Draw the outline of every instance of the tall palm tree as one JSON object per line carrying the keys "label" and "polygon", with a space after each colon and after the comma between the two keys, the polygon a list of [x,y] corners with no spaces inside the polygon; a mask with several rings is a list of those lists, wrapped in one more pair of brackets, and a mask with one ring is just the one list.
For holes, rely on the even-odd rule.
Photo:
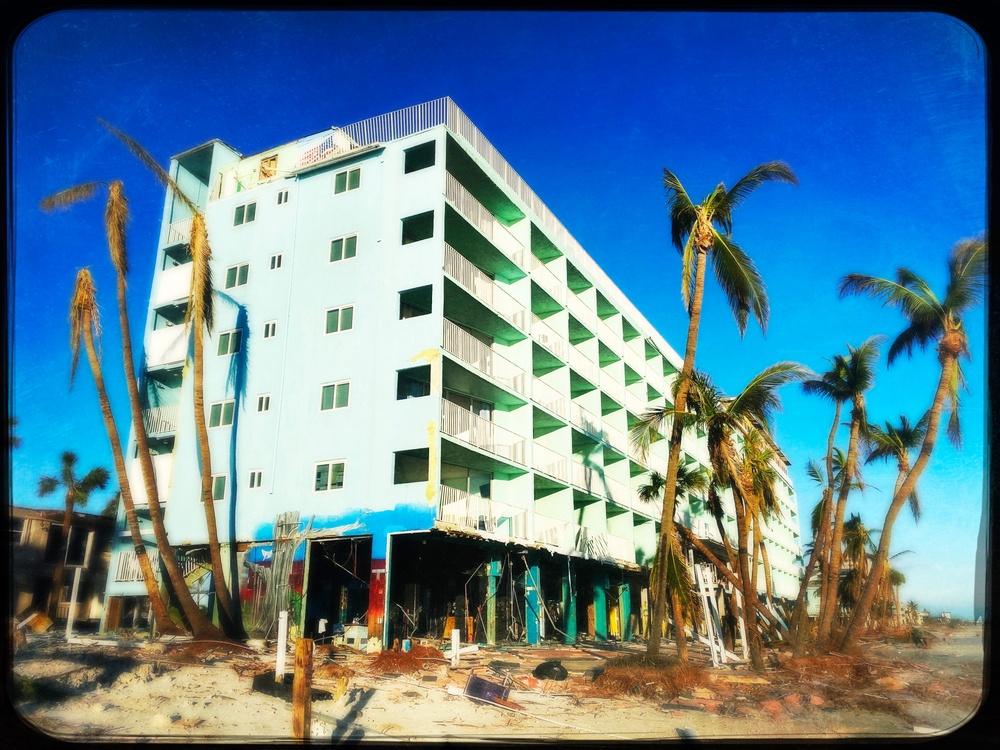
{"label": "tall palm tree", "polygon": [[860,443],[867,431],[867,423],[865,394],[874,384],[879,348],[885,337],[873,336],[856,348],[848,346],[849,355],[843,359],[843,367],[839,369],[843,391],[848,393],[852,405],[848,446],[844,468],[845,480],[841,482],[834,507],[833,520],[831,528],[825,586],[823,590],[826,598],[821,599],[820,616],[817,633],[817,647],[826,648],[830,640],[837,607],[836,600],[837,586],[841,568],[843,527],[847,502],[856,473],[857,459]]}
{"label": "tall palm tree", "polygon": [[8,417],[9,433],[9,449],[15,449],[21,446],[22,442],[21,438],[15,434],[15,430],[18,424],[18,418],[13,416]]}
{"label": "tall palm tree", "polygon": [[[106,186],[109,193],[105,210],[105,229],[110,255],[118,277],[116,286],[124,370],[137,452],[149,509],[150,518],[161,561],[185,620],[197,639],[220,639],[223,635],[202,612],[190,593],[174,551],[170,545],[164,522],[143,413],[143,402],[140,396],[135,370],[127,303],[127,285],[128,263],[126,236],[126,225],[129,217],[127,200],[120,180],[109,183],[91,182],[69,188],[44,199],[41,205],[46,211],[69,206],[92,197]],[[126,504],[126,516],[137,552],[140,546],[135,537],[140,533],[133,505],[131,516]],[[87,313],[96,325],[97,309],[92,280],[87,272],[91,300]],[[116,427],[113,434],[109,431],[113,451],[121,449]],[[169,627],[170,619],[154,609],[154,615],[165,627]],[[126,478],[120,480],[124,498],[128,482]],[[146,581],[147,593],[154,588],[152,581]],[[85,337],[87,327],[81,321],[80,328]],[[147,572],[139,561],[145,579]],[[132,505],[130,489],[127,500]],[[77,348],[79,343],[79,332],[76,339]]]}
{"label": "tall palm tree", "polygon": [[[927,419],[926,413],[916,424],[911,424],[904,415],[900,415],[899,427],[886,421],[884,429],[876,425],[870,425],[867,440],[867,452],[865,464],[880,460],[886,461],[896,460],[898,472],[893,495],[898,491],[910,470],[910,450],[920,447],[926,435]],[[916,484],[908,499],[914,520],[919,520],[921,512]]]}
{"label": "tall palm tree", "polygon": [[[651,574],[654,592],[659,591],[658,580],[660,575],[666,575],[666,588],[670,599],[672,616],[674,623],[678,657],[682,661],[687,661],[689,656],[684,624],[687,619],[697,617],[697,610],[692,593],[692,578],[678,537],[675,533],[668,555],[668,566],[662,571],[654,564]],[[703,467],[679,466],[676,490],[677,500],[690,493],[706,491],[711,483],[709,472]],[[647,483],[638,488],[638,497],[645,502],[656,502],[661,498],[665,481],[664,476],[653,470]]]}
{"label": "tall palm tree", "polygon": [[71,304],[70,318],[72,359],[71,372],[71,387],[79,357],[80,346],[82,341],[94,380],[105,425],[112,451],[114,464],[119,486],[115,499],[120,498],[125,510],[125,515],[139,566],[150,602],[154,620],[163,632],[179,632],[169,614],[169,610],[161,597],[156,577],[149,559],[136,515],[119,434],[105,386],[97,345],[100,333],[99,317],[95,286],[89,270],[85,268],[78,271]]}
{"label": "tall palm tree", "polygon": [[[206,329],[210,334],[214,323],[210,264],[211,252],[204,217],[198,205],[187,196],[175,181],[137,141],[102,120],[104,126],[171,191],[192,215],[190,250],[193,265],[189,301],[186,314],[186,323],[193,333],[192,360],[192,381],[194,417],[201,470],[201,489],[211,563],[214,588],[219,607],[219,618],[225,632],[236,639],[245,637],[241,614],[235,603],[233,594],[226,584],[213,497],[211,456],[204,405],[204,336]],[[230,543],[229,555],[233,554],[234,538]]]}
{"label": "tall palm tree", "polygon": [[[754,191],[766,182],[784,182],[797,184],[797,179],[787,163],[772,161],[757,166],[728,189],[721,183],[697,205],[693,203],[679,179],[665,168],[663,178],[670,218],[672,243],[682,256],[682,299],[689,316],[689,321],[684,358],[675,404],[676,413],[685,413],[690,378],[694,369],[707,263],[711,257],[716,277],[727,299],[742,336],[751,311],[762,329],[766,329],[769,307],[764,284],[751,258],[732,239],[732,213]],[[657,559],[663,564],[673,536],[673,513],[684,420],[674,419],[671,431]],[[661,590],[656,598],[652,616],[652,633],[648,647],[649,655],[658,655],[664,612],[665,592]]]}
{"label": "tall palm tree", "polygon": [[64,490],[64,514],[54,572],[52,590],[49,601],[49,618],[56,619],[61,596],[64,566],[68,541],[71,533],[74,507],[86,505],[92,492],[106,487],[110,477],[108,470],[102,467],[95,467],[81,477],[76,475],[77,455],[69,450],[61,454],[61,466],[59,474],[55,476],[43,476],[39,478],[37,493],[40,498],[53,493],[61,486]]}
{"label": "tall palm tree", "polygon": [[[738,432],[745,442],[751,432],[758,429],[769,435],[773,414],[781,407],[777,389],[783,385],[805,377],[809,371],[797,363],[781,362],[767,368],[753,378],[737,396],[728,399],[706,374],[695,370],[690,379],[690,414],[679,414],[677,409],[664,408],[652,410],[643,415],[630,432],[630,437],[641,453],[647,450],[664,420],[673,419],[675,426],[695,419],[705,426],[712,472],[717,483],[732,490],[737,520],[736,574],[746,613],[752,663],[755,669],[764,669],[754,612],[767,610],[758,601],[750,569],[750,537],[753,523],[759,523],[752,476],[740,467],[735,439]],[[679,391],[683,383],[676,386]]]}
{"label": "tall palm tree", "polygon": [[936,347],[940,374],[931,405],[926,415],[926,430],[919,454],[902,482],[896,489],[884,522],[871,576],[851,619],[838,645],[838,650],[847,651],[855,647],[877,592],[877,582],[887,561],[892,529],[899,512],[915,490],[919,478],[929,461],[936,442],[940,420],[946,404],[950,409],[947,433],[956,445],[960,445],[959,398],[958,391],[963,382],[959,358],[970,358],[970,353],[962,315],[980,304],[985,297],[988,245],[984,237],[959,242],[953,249],[948,259],[948,281],[944,296],[939,300],[925,280],[906,268],[897,269],[895,281],[862,274],[850,274],[840,281],[840,296],[861,293],[882,301],[883,305],[899,309],[906,318],[907,326],[894,340],[888,352],[888,366],[904,351],[910,357],[915,346],[923,350],[933,343]]}

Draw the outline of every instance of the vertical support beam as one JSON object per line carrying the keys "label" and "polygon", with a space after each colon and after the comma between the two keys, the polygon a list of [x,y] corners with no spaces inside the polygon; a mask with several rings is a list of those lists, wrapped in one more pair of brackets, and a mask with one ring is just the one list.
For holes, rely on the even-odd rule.
{"label": "vertical support beam", "polygon": [[308,739],[311,734],[311,694],[313,643],[312,639],[301,638],[296,642],[295,663],[292,697],[292,729],[293,737],[297,739]]}
{"label": "vertical support beam", "polygon": [[631,617],[631,602],[630,583],[626,581],[619,586],[619,610],[621,618],[621,632],[623,641],[628,642],[632,640]]}
{"label": "vertical support beam", "polygon": [[593,597],[595,616],[595,641],[608,641],[607,589],[609,584],[609,577],[606,569],[602,568],[594,573]]}
{"label": "vertical support beam", "polygon": [[500,561],[491,559],[489,563],[488,574],[487,603],[486,601],[486,635],[488,645],[495,645],[497,636],[496,631],[496,598],[500,580],[501,572],[501,565]]}
{"label": "vertical support beam", "polygon": [[77,604],[77,599],[82,568],[78,565],[74,571],[74,576],[67,618],[65,636],[68,641],[71,638]]}
{"label": "vertical support beam", "polygon": [[299,634],[305,633],[305,626],[309,592],[309,580],[312,548],[314,543],[311,539],[306,541],[303,569],[302,590],[302,596],[300,602],[301,611],[298,624]]}
{"label": "vertical support beam", "polygon": [[375,637],[382,641],[385,615],[386,569],[386,560],[372,559],[369,581],[369,596],[367,626],[368,638]]}
{"label": "vertical support beam", "polygon": [[650,630],[649,618],[650,614],[649,609],[649,587],[644,584],[640,591],[640,605],[641,609],[640,618],[640,631],[643,638],[649,638]]}
{"label": "vertical support beam", "polygon": [[577,604],[575,586],[575,578],[572,558],[566,557],[566,573],[562,580],[562,597],[565,627],[564,643],[575,644],[577,634]]}
{"label": "vertical support beam", "polygon": [[451,632],[451,668],[458,668],[460,663],[460,656],[459,652],[461,647],[461,630],[455,627]]}
{"label": "vertical support beam", "polygon": [[540,641],[540,634],[539,623],[541,615],[540,596],[540,576],[537,561],[532,555],[522,558],[526,564],[525,581],[525,611],[526,637],[528,645],[537,645]]}
{"label": "vertical support beam", "polygon": [[288,610],[283,610],[279,613],[275,678],[275,682],[283,682],[286,662],[288,622]]}

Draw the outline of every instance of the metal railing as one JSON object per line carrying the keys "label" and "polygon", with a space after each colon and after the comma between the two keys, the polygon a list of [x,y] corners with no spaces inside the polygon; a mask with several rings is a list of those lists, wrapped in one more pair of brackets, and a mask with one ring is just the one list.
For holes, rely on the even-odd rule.
{"label": "metal railing", "polygon": [[604,496],[608,499],[625,508],[630,508],[630,497],[631,493],[630,488],[626,485],[605,475],[602,481],[602,485],[604,489]]}
{"label": "metal railing", "polygon": [[589,307],[583,300],[583,299],[571,291],[566,293],[566,306],[575,317],[592,332],[596,331],[597,316],[596,311]]}
{"label": "metal railing", "polygon": [[541,445],[536,442],[532,447],[532,468],[549,476],[569,484],[569,458]]}
{"label": "metal railing", "polygon": [[592,360],[575,346],[570,345],[568,351],[568,361],[571,368],[594,385],[598,385],[600,381],[600,369],[597,363]]}
{"label": "metal railing", "polygon": [[[535,514],[535,539],[562,552],[576,552],[592,558],[609,558],[613,556],[612,547],[607,533],[596,531],[572,522],[562,521]],[[634,560],[634,552],[630,552],[629,556],[621,559]]]}
{"label": "metal railing", "polygon": [[488,498],[472,495],[466,491],[443,485],[439,485],[438,521],[474,530],[509,538],[528,539],[528,511],[501,503]]}
{"label": "metal railing", "polygon": [[143,410],[143,421],[148,435],[158,435],[176,432],[179,410],[179,403],[165,406],[151,407]]}
{"label": "metal railing", "polygon": [[442,400],[442,420],[441,429],[443,433],[515,463],[526,466],[525,439],[508,430],[497,425],[447,400]]}
{"label": "metal railing", "polygon": [[526,396],[526,372],[498,353],[492,348],[448,319],[443,320],[443,348],[449,353],[518,393]]}
{"label": "metal railing", "polygon": [[624,433],[604,423],[602,426],[602,437],[605,442],[617,450],[627,455],[628,447],[628,441]]}
{"label": "metal railing", "polygon": [[155,308],[170,304],[186,304],[191,292],[191,286],[193,263],[185,263],[162,270],[157,276],[156,291],[151,305]]}
{"label": "metal railing", "polygon": [[182,364],[186,358],[188,350],[188,331],[185,325],[175,325],[153,330],[148,333],[149,340],[145,350],[147,368]]}
{"label": "metal railing", "polygon": [[192,224],[193,226],[193,218],[189,218],[170,223],[168,229],[165,244],[167,247],[180,244],[185,245],[190,243]]}
{"label": "metal railing", "polygon": [[575,402],[570,402],[570,422],[576,427],[598,439],[601,437],[601,419],[585,409]]}
{"label": "metal railing", "polygon": [[[143,581],[142,572],[134,549],[124,549],[119,552],[118,560],[114,575],[114,581],[122,583]],[[155,544],[148,544],[146,548],[146,553],[154,572],[154,576],[159,580],[159,551]]]}
{"label": "metal railing", "polygon": [[625,405],[627,409],[638,416],[641,416],[647,409],[648,404],[646,398],[638,396],[630,390],[626,389],[625,394]]}
{"label": "metal railing", "polygon": [[608,533],[605,540],[608,552],[612,558],[619,560],[631,562],[635,562],[635,547],[632,540]]}
{"label": "metal railing", "polygon": [[533,254],[530,255],[531,278],[554,299],[562,305],[565,305],[566,293],[566,286],[557,277],[549,267]]}
{"label": "metal railing", "polygon": [[620,331],[616,331],[612,328],[603,320],[599,319],[597,325],[597,331],[599,339],[612,351],[619,357],[623,356],[624,343]]}
{"label": "metal railing", "polygon": [[[631,342],[626,342],[623,351],[623,357],[626,363],[638,374],[642,375],[646,369],[645,366],[644,352],[637,351],[631,344]],[[640,342],[640,346],[643,346],[641,337],[633,340]]]}
{"label": "metal railing", "polygon": [[568,412],[569,396],[563,394],[537,377],[533,377],[532,386],[532,399],[536,402],[563,419],[568,419]]}
{"label": "metal railing", "polygon": [[531,332],[534,339],[551,353],[560,359],[565,359],[566,343],[566,339],[555,331],[555,330],[536,315],[532,313],[532,319]]}
{"label": "metal railing", "polygon": [[524,265],[524,247],[496,217],[485,207],[451,174],[447,172],[445,184],[445,197],[452,203],[456,210],[474,226],[496,247],[522,269]]}
{"label": "metal railing", "polygon": [[522,331],[526,330],[526,312],[524,307],[505,291],[489,276],[446,242],[444,250],[444,271],[461,286],[503,318]]}

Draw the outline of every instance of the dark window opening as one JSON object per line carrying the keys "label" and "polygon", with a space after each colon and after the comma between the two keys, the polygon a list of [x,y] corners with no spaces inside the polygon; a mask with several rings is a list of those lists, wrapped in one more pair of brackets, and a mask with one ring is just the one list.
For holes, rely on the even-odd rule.
{"label": "dark window opening", "polygon": [[430,314],[432,307],[432,286],[429,285],[400,292],[400,306],[399,319],[406,319]]}
{"label": "dark window opening", "polygon": [[405,150],[404,173],[410,173],[433,166],[435,163],[435,149],[436,145],[434,141],[428,142]]}
{"label": "dark window opening", "polygon": [[403,400],[411,398],[418,398],[430,395],[430,366],[426,365],[421,367],[411,368],[399,371],[397,381],[397,400]]}
{"label": "dark window opening", "polygon": [[403,245],[427,239],[433,236],[434,211],[422,213],[402,219],[402,237],[401,241]]}
{"label": "dark window opening", "polygon": [[[405,453],[395,453],[393,484],[403,484],[428,480],[429,474],[429,461],[427,455],[413,455]],[[428,453],[425,448],[422,453]]]}

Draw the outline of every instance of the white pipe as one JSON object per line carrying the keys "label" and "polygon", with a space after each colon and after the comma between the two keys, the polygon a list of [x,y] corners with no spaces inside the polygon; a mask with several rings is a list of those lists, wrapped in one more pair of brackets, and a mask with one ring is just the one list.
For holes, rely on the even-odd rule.
{"label": "white pipe", "polygon": [[283,682],[287,647],[288,617],[288,610],[282,610],[279,614],[277,650],[275,682]]}

